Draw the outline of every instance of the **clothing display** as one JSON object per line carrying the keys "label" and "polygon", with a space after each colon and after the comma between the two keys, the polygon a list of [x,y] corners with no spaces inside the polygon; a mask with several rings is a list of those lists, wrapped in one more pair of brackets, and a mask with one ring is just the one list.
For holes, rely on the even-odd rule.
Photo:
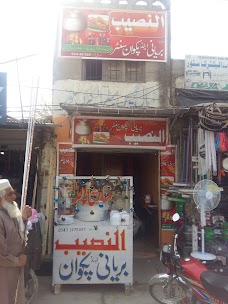
{"label": "clothing display", "polygon": [[205,134],[205,163],[206,169],[207,171],[211,170],[213,173],[213,175],[217,175],[217,165],[216,152],[215,145],[214,132],[212,131],[207,131],[206,129]]}

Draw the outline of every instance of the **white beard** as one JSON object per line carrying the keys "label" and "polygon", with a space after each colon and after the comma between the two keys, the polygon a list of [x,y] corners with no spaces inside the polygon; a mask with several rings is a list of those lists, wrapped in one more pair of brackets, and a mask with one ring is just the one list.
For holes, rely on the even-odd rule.
{"label": "white beard", "polygon": [[14,202],[10,203],[3,199],[3,201],[2,205],[7,211],[9,215],[12,219],[18,219],[22,217],[21,211],[20,211],[16,202]]}
{"label": "white beard", "polygon": [[16,202],[9,203],[4,199],[2,199],[2,207],[6,209],[11,219],[17,219],[19,226],[19,233],[23,242],[24,239],[26,239],[25,232],[25,226],[23,221],[21,212]]}

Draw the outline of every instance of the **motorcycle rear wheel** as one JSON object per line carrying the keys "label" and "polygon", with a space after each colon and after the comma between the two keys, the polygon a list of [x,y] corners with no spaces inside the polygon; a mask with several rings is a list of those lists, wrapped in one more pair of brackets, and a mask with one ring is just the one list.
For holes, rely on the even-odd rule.
{"label": "motorcycle rear wheel", "polygon": [[149,290],[150,294],[155,301],[162,304],[175,304],[179,302],[182,299],[186,297],[186,292],[180,285],[177,281],[178,280],[174,280],[169,283],[169,279],[163,279],[160,281],[154,282],[153,284],[149,286]]}

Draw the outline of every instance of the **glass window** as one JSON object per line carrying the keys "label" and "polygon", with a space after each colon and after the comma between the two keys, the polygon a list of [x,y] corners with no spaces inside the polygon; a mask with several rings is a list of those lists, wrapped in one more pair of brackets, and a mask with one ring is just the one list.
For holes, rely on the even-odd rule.
{"label": "glass window", "polygon": [[102,60],[98,60],[88,59],[90,60],[85,60],[85,79],[88,80],[102,80]]}
{"label": "glass window", "polygon": [[125,72],[126,77],[127,78],[125,78],[127,82],[145,82],[145,62],[131,61],[127,61],[125,62],[126,70],[126,74]]}
{"label": "glass window", "polygon": [[109,61],[104,61],[103,64],[104,69],[103,74],[103,79],[104,81],[117,82],[121,82],[124,80],[123,77],[123,64],[121,61],[111,60]]}

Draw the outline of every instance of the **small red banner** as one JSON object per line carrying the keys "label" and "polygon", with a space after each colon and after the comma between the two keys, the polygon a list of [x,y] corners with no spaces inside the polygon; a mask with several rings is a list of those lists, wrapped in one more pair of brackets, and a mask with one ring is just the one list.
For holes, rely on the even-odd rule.
{"label": "small red banner", "polygon": [[[166,191],[176,180],[176,146],[174,145],[168,145],[165,150],[161,151],[160,162],[160,173],[161,177],[160,178],[161,194],[163,194],[167,195]],[[176,209],[175,204],[171,210],[162,210],[161,213],[161,226],[163,230],[167,230],[174,229],[175,225],[172,219],[173,214],[176,213]],[[162,201],[162,196],[161,198],[161,203]]]}
{"label": "small red banner", "polygon": [[59,143],[58,150],[58,175],[74,175],[75,171],[75,152],[72,148],[72,144],[70,143]]}
{"label": "small red banner", "polygon": [[126,59],[145,61],[166,61],[166,12],[142,11],[113,10],[103,9],[91,9],[85,8],[81,9],[69,8],[64,8],[62,18],[61,56],[71,56],[83,58],[90,58],[121,59],[128,60]]}
{"label": "small red banner", "polygon": [[79,117],[74,119],[73,140],[73,147],[80,147],[84,146],[91,147],[118,147],[120,146],[124,148],[137,148],[144,147],[158,149],[165,149],[167,138],[167,119],[146,119],[118,118],[111,118],[113,119],[98,117],[89,118],[85,117]]}

